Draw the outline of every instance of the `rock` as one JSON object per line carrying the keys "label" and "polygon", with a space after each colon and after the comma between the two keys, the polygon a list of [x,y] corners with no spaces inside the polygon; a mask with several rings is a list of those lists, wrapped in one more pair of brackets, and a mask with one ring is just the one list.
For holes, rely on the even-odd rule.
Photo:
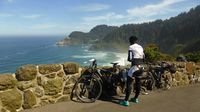
{"label": "rock", "polygon": [[196,63],[195,66],[196,64],[196,70],[200,70],[200,63]]}
{"label": "rock", "polygon": [[45,93],[45,95],[55,95],[61,92],[62,90],[63,85],[63,81],[62,78],[58,78],[56,79],[51,79],[46,82],[45,83],[43,86]]}
{"label": "rock", "polygon": [[64,76],[64,72],[62,71],[61,71],[57,73],[57,76],[62,77]]}
{"label": "rock", "polygon": [[39,68],[39,72],[44,75],[45,74],[49,74],[55,72],[59,72],[57,71],[61,70],[61,66],[58,64],[49,64],[47,65],[40,65]]}
{"label": "rock", "polygon": [[63,66],[64,71],[66,75],[70,74],[74,74],[79,72],[79,65],[76,63],[70,62],[66,62],[68,63],[64,63]]}
{"label": "rock", "polygon": [[37,77],[37,82],[39,86],[42,86],[43,82],[42,77],[40,76]]}
{"label": "rock", "polygon": [[37,70],[36,66],[32,65],[27,65],[23,66],[17,69],[16,73],[16,77],[18,81],[27,81],[35,79],[37,74]]}
{"label": "rock", "polygon": [[2,102],[2,106],[8,110],[12,112],[16,112],[16,110],[20,108],[22,104],[22,95],[15,89],[11,89],[13,90],[10,90],[3,92],[0,93],[0,101]]}
{"label": "rock", "polygon": [[40,105],[42,101],[45,105],[46,102],[46,104],[55,103],[56,101],[56,99],[54,97],[50,96],[45,96],[41,98],[41,100]]}
{"label": "rock", "polygon": [[200,82],[200,76],[197,80],[197,82]]}
{"label": "rock", "polygon": [[189,81],[190,83],[188,76],[189,75],[184,75],[182,78],[182,82],[183,80],[182,85],[189,85]]}
{"label": "rock", "polygon": [[175,75],[175,80],[177,81],[181,81],[182,79],[182,73],[180,72],[176,72]]}
{"label": "rock", "polygon": [[45,106],[45,105],[49,104],[49,101],[45,100],[41,100],[41,102],[39,103],[41,106]]}
{"label": "rock", "polygon": [[171,86],[177,86],[177,80],[176,82],[175,78],[172,78]]}
{"label": "rock", "polygon": [[78,79],[78,77],[76,76],[72,76],[70,77],[66,80],[66,84],[64,85],[75,84]]}
{"label": "rock", "polygon": [[7,112],[9,111],[4,108],[3,107],[0,111],[1,112]]}
{"label": "rock", "polygon": [[48,78],[55,78],[56,77],[56,73],[52,73],[45,76]]}
{"label": "rock", "polygon": [[187,72],[189,75],[193,75],[196,69],[195,64],[190,62],[188,63],[186,63],[186,68]]}
{"label": "rock", "polygon": [[47,100],[51,98],[50,96],[45,96],[40,99],[42,100]]}
{"label": "rock", "polygon": [[24,101],[23,108],[25,109],[29,109],[33,107],[35,104],[36,106],[37,101],[36,103],[36,98],[33,92],[29,90],[28,90],[24,92]]}
{"label": "rock", "polygon": [[62,96],[62,94],[59,94],[51,96],[51,98],[56,99],[57,99],[57,98]]}
{"label": "rock", "polygon": [[44,94],[44,90],[40,87],[36,87],[35,90],[35,95],[38,97],[42,97]]}
{"label": "rock", "polygon": [[17,83],[17,80],[11,75],[13,74],[1,74],[0,77],[0,91],[10,89],[15,87]]}
{"label": "rock", "polygon": [[165,79],[166,78],[168,80],[172,80],[172,76],[171,73],[167,72],[169,73],[167,73],[163,75]]}
{"label": "rock", "polygon": [[200,70],[196,70],[195,72],[195,76],[200,77]]}
{"label": "rock", "polygon": [[17,86],[19,90],[24,91],[24,90],[29,88],[34,87],[37,85],[36,82],[30,81],[21,81],[19,82],[18,82]]}
{"label": "rock", "polygon": [[55,99],[49,99],[49,103],[53,104],[57,102],[56,101]]}
{"label": "rock", "polygon": [[165,83],[169,85],[172,85],[172,77],[171,73],[167,72],[169,73],[167,73],[163,75],[164,77],[165,82],[166,81]]}
{"label": "rock", "polygon": [[178,68],[177,71],[182,72],[187,72],[186,69],[182,68]]}
{"label": "rock", "polygon": [[180,68],[185,68],[186,64],[185,62],[179,62],[178,64],[177,62],[177,67]]}
{"label": "rock", "polygon": [[73,87],[73,85],[69,86],[65,86],[64,89],[63,94],[71,94]]}
{"label": "rock", "polygon": [[58,102],[62,102],[69,101],[70,100],[70,96],[68,95],[66,95],[61,97],[56,101]]}

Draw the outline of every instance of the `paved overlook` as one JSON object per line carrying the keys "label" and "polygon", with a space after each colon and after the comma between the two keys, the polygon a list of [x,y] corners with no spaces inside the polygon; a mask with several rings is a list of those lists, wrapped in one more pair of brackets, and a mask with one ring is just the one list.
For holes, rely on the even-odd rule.
{"label": "paved overlook", "polygon": [[[179,87],[175,87],[165,91],[158,90],[153,92],[150,92],[149,95],[142,95],[140,98],[140,102],[139,104],[135,104],[131,103],[129,107],[124,107],[120,105],[118,105],[118,100],[107,101],[103,101],[99,100],[94,103],[79,103],[71,101],[48,105],[46,106],[24,111],[22,112],[200,112],[200,84],[197,84],[193,85]],[[118,99],[123,99],[123,97],[115,97]]]}

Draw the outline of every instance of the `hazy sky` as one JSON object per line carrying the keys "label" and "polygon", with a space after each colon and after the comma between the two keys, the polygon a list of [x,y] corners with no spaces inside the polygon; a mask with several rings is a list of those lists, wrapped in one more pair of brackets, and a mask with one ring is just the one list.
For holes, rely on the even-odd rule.
{"label": "hazy sky", "polygon": [[189,11],[189,9],[195,7],[200,4],[200,0],[0,0],[0,35],[67,35],[73,31],[82,31],[87,32],[96,25],[103,24],[119,26],[124,24],[133,23],[139,23],[156,20],[157,19],[166,19],[176,15],[183,12]]}

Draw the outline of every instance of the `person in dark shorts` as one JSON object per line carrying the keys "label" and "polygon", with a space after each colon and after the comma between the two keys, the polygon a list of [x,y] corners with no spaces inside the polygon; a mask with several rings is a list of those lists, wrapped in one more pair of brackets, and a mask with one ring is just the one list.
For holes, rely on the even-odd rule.
{"label": "person in dark shorts", "polygon": [[126,89],[126,95],[124,100],[122,101],[120,101],[120,105],[127,106],[129,106],[129,98],[132,90],[133,80],[135,80],[135,95],[130,101],[135,103],[139,103],[138,97],[140,93],[141,87],[141,77],[144,67],[143,68],[144,60],[144,56],[145,58],[143,47],[141,45],[137,44],[138,38],[135,36],[131,36],[129,39],[130,45],[128,51],[128,61],[131,62],[131,67],[128,72]]}

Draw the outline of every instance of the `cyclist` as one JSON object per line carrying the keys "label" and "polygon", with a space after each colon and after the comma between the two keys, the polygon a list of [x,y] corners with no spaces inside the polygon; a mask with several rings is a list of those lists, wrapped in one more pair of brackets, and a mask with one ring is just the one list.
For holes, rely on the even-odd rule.
{"label": "cyclist", "polygon": [[130,96],[132,89],[133,80],[135,79],[135,95],[130,101],[136,103],[138,103],[139,102],[138,97],[140,93],[141,87],[141,80],[140,82],[141,78],[142,72],[144,60],[144,54],[142,46],[141,46],[138,44],[137,43],[138,38],[135,36],[131,36],[129,39],[130,44],[128,52],[128,61],[132,62],[131,63],[131,67],[129,71],[128,72],[127,80],[126,91],[126,95],[124,100],[122,101],[120,101],[120,105],[127,106],[129,105],[129,96]]}

